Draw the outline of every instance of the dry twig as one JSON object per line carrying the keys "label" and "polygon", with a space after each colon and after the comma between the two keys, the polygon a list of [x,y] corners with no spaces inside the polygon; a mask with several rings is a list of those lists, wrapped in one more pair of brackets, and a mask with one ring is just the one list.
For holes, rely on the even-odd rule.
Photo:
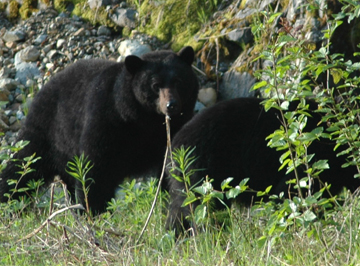
{"label": "dry twig", "polygon": [[20,239],[16,241],[17,243],[30,238],[35,235],[43,229],[53,218],[59,214],[68,210],[75,209],[79,209],[84,210],[84,208],[81,204],[77,204],[75,205],[69,206],[59,210],[53,213],[42,223],[40,227],[36,229],[31,233]]}
{"label": "dry twig", "polygon": [[165,155],[163,164],[162,171],[159,181],[154,200],[153,201],[152,206],[149,212],[147,219],[138,239],[136,242],[136,246],[139,243],[147,227],[153,212],[159,193],[161,189],[161,185],[164,177],[164,175],[168,153],[170,153],[170,154],[172,165],[174,165],[172,158],[171,145],[170,125],[170,118],[167,114],[165,120],[166,123],[167,139],[167,147]]}

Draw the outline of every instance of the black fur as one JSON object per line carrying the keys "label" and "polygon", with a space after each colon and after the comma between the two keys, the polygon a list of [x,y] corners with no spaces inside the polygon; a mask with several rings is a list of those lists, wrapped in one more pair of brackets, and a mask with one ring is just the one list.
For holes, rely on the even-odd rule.
{"label": "black fur", "polygon": [[[96,182],[90,187],[89,202],[93,211],[103,211],[106,202],[110,200],[118,183],[128,176],[142,174],[152,168],[161,166],[166,145],[165,112],[171,116],[171,132],[175,133],[187,121],[192,117],[198,91],[198,81],[192,70],[191,64],[194,58],[194,50],[190,47],[185,47],[178,54],[168,51],[158,51],[149,53],[140,58],[133,56],[127,57],[125,63],[119,63],[103,60],[85,60],[77,62],[53,77],[35,97],[24,125],[19,134],[18,140],[29,140],[30,144],[17,154],[15,158],[23,158],[34,153],[42,158],[32,166],[36,171],[26,176],[19,187],[23,187],[28,180],[43,178],[48,183],[52,181],[55,175],[59,175],[67,184],[70,192],[73,196],[78,185],[65,171],[67,161],[83,153],[95,164],[88,176]],[[6,180],[18,178],[15,173],[19,169],[10,161],[1,176],[0,191],[2,202],[7,199],[2,195],[10,190]],[[165,109],[170,101],[176,103],[177,109]],[[167,92],[163,97],[162,90]]]}

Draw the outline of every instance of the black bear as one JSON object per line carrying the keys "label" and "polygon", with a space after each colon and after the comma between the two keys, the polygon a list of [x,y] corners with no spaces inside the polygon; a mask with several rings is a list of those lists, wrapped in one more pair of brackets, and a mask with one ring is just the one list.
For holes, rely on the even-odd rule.
{"label": "black bear", "polygon": [[[110,200],[118,183],[128,176],[139,175],[150,169],[161,166],[166,148],[166,136],[165,115],[171,116],[171,133],[177,132],[192,116],[197,97],[199,86],[197,78],[192,69],[192,63],[194,59],[194,50],[190,47],[185,47],[178,53],[167,51],[155,51],[144,55],[140,58],[136,56],[128,56],[123,63],[104,60],[82,60],[68,67],[53,77],[35,97],[23,127],[19,132],[18,140],[29,140],[29,144],[17,154],[15,158],[23,158],[34,153],[42,158],[32,166],[36,171],[25,176],[17,188],[24,187],[28,180],[43,178],[48,184],[57,174],[67,183],[70,193],[74,196],[79,184],[66,173],[66,165],[75,155],[85,154],[94,165],[87,176],[96,182],[90,187],[89,204],[92,210],[96,212],[104,210],[106,202]],[[18,178],[14,175],[19,169],[14,162],[9,162],[1,176],[0,191],[2,201],[8,200],[3,195],[10,190],[6,180]],[[83,196],[78,200],[83,201]]]}
{"label": "black bear", "polygon": [[[187,170],[196,169],[205,169],[195,172],[191,177],[191,184],[197,184],[207,175],[214,180],[213,185],[215,190],[221,190],[221,182],[228,177],[234,177],[232,185],[237,185],[243,178],[250,178],[248,184],[250,188],[259,191],[264,191],[269,185],[273,186],[269,194],[278,194],[283,191],[288,196],[288,185],[284,184],[287,179],[294,178],[292,174],[285,175],[286,169],[279,171],[279,156],[285,152],[268,147],[266,137],[280,127],[279,111],[273,108],[266,112],[261,103],[262,99],[252,98],[240,98],[221,102],[201,112],[186,124],[175,136],[172,142],[172,149],[183,147],[196,147],[191,155],[198,158]],[[341,166],[347,159],[343,157],[337,157],[333,149],[336,142],[325,139],[314,141],[308,150],[309,154],[316,153],[314,160],[327,159],[330,169],[320,174],[320,179],[331,184],[331,192],[337,194],[344,186],[353,190],[360,185],[360,180],[353,177],[357,172],[355,167],[342,168]],[[190,207],[181,207],[184,200],[184,184],[173,178],[168,178],[168,187],[170,198],[169,214],[167,220],[167,229],[176,229],[177,233],[192,226],[184,218],[190,214]],[[310,131],[317,127],[317,123],[321,120],[320,114],[314,112],[307,122],[306,130]],[[257,194],[246,192],[239,195],[238,201],[249,205]],[[315,110],[316,106],[315,102],[310,102],[310,109]],[[297,102],[289,106],[293,111],[296,107]],[[319,184],[314,184],[314,189],[319,188]],[[193,210],[199,204],[194,202]],[[173,173],[179,175],[178,170]]]}

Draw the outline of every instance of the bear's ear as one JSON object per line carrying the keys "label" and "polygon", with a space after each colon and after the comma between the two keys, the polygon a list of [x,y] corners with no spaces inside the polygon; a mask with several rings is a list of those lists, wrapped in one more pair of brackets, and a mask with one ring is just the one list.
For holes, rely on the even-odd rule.
{"label": "bear's ear", "polygon": [[192,65],[192,63],[194,60],[195,53],[194,52],[193,48],[189,46],[187,46],[183,48],[178,52],[178,56],[185,62],[189,65]]}
{"label": "bear's ear", "polygon": [[125,58],[125,66],[128,71],[132,74],[134,74],[141,68],[144,63],[144,61],[140,58],[134,55],[130,55]]}

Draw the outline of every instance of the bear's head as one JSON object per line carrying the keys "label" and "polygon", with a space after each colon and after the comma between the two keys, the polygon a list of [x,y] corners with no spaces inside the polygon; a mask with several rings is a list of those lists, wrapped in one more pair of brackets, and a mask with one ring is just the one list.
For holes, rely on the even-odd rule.
{"label": "bear's head", "polygon": [[199,89],[199,85],[196,76],[192,70],[192,63],[194,59],[194,50],[189,46],[183,48],[180,52],[176,53],[169,51],[159,51],[151,52],[140,57],[131,55],[126,57],[125,62],[125,66],[128,73],[131,77],[131,86],[134,95],[138,103],[148,112],[154,112],[172,117],[186,113],[193,112],[194,107]]}

